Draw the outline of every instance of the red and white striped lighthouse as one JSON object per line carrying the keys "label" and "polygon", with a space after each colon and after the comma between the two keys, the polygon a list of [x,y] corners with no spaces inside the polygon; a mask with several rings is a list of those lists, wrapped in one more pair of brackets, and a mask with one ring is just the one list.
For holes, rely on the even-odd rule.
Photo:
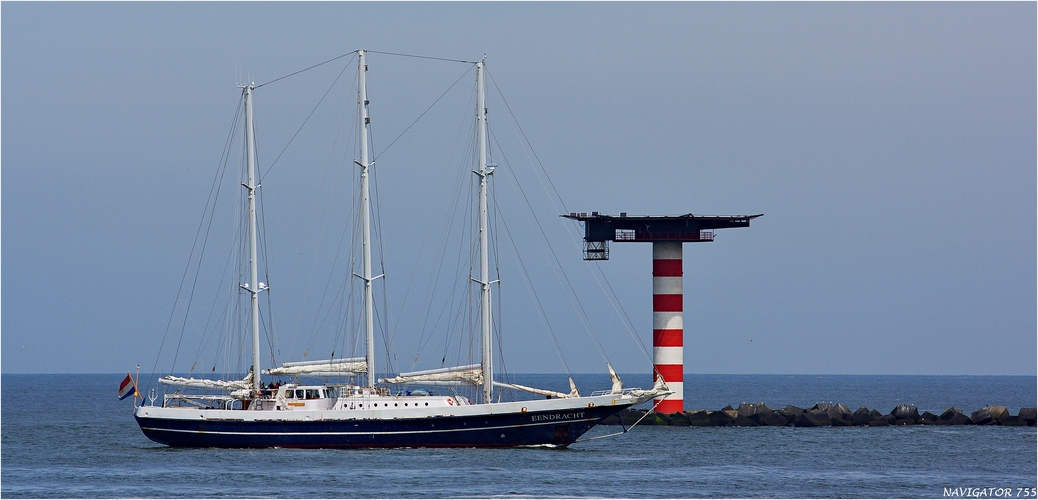
{"label": "red and white striped lighthouse", "polygon": [[675,393],[661,401],[656,399],[657,404],[655,411],[661,413],[672,413],[684,411],[683,404],[683,306],[682,241],[653,241],[653,349],[654,379],[656,374],[661,375],[668,386]]}
{"label": "red and white striped lighthouse", "polygon": [[682,244],[686,242],[713,242],[715,229],[742,227],[749,227],[751,220],[764,215],[703,216],[690,213],[676,216],[630,216],[625,212],[613,216],[592,212],[590,216],[586,213],[571,213],[563,217],[584,223],[584,260],[609,260],[608,242],[653,242],[653,384],[657,375],[661,376],[673,394],[661,400],[657,399],[655,411],[659,413],[683,412],[683,303]]}

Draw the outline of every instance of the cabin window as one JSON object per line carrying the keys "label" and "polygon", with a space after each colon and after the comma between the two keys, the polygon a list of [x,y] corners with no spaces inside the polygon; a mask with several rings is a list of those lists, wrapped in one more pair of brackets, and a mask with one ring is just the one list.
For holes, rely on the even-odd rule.
{"label": "cabin window", "polygon": [[304,399],[304,397],[305,391],[301,389],[296,389],[295,392],[295,397],[298,399]]}
{"label": "cabin window", "polygon": [[294,398],[294,394],[292,390],[286,390],[284,393],[286,399],[290,399]]}

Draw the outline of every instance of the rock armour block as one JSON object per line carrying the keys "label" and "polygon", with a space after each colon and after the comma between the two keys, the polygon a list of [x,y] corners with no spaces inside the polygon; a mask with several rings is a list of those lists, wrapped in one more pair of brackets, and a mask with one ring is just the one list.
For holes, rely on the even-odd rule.
{"label": "rock armour block", "polygon": [[679,426],[686,427],[690,425],[690,421],[688,417],[682,412],[675,412],[664,416],[667,421],[667,425],[674,426]]}
{"label": "rock armour block", "polygon": [[984,407],[972,413],[970,417],[974,425],[990,425],[997,424],[996,419],[992,415],[989,407]]}
{"label": "rock armour block", "polygon": [[868,425],[870,421],[874,420],[875,418],[866,406],[862,406],[852,414],[852,421],[853,425],[858,426],[864,426]]}
{"label": "rock armour block", "polygon": [[1038,411],[1036,411],[1036,408],[1021,408],[1018,415],[1018,419],[1025,425],[1030,426],[1036,426],[1036,415],[1038,415]]}
{"label": "rock armour block", "polygon": [[892,410],[890,414],[898,420],[913,420],[912,424],[917,423],[920,417],[918,410],[914,405],[900,404]]}
{"label": "rock armour block", "polygon": [[961,411],[954,408],[949,408],[938,417],[937,423],[940,425],[967,425],[972,424],[972,420],[964,415]]}
{"label": "rock armour block", "polygon": [[761,403],[742,403],[737,410],[729,405],[718,411],[699,410],[666,414],[656,413],[647,414],[647,409],[629,409],[608,417],[602,421],[602,425],[634,424],[702,427],[709,426],[784,426],[807,427],[834,426],[946,425],[981,425],[1036,426],[1036,408],[1021,408],[1017,416],[1012,415],[1006,406],[987,406],[974,412],[968,417],[956,408],[948,408],[938,416],[928,411],[921,415],[914,405],[900,404],[887,415],[880,414],[877,410],[862,406],[852,413],[844,404],[819,403],[807,410],[791,405],[776,411]]}

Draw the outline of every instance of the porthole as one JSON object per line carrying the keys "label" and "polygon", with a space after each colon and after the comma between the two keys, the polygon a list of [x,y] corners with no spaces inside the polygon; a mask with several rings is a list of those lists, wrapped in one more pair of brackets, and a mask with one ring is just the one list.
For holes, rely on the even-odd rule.
{"label": "porthole", "polygon": [[398,403],[394,403],[394,406],[397,407],[399,406]]}
{"label": "porthole", "polygon": [[428,406],[430,404],[427,402],[426,401],[425,406]]}

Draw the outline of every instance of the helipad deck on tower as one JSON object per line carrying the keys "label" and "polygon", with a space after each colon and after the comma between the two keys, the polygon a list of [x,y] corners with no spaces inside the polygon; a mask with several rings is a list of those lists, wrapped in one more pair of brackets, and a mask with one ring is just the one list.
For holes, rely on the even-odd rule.
{"label": "helipad deck on tower", "polygon": [[749,227],[751,220],[764,214],[723,216],[686,214],[673,216],[630,216],[625,212],[621,212],[619,216],[600,214],[599,212],[579,213],[574,212],[560,217],[581,221],[585,226],[585,260],[608,260],[608,241],[627,242],[642,242],[663,241],[694,242],[713,241],[714,229]]}

